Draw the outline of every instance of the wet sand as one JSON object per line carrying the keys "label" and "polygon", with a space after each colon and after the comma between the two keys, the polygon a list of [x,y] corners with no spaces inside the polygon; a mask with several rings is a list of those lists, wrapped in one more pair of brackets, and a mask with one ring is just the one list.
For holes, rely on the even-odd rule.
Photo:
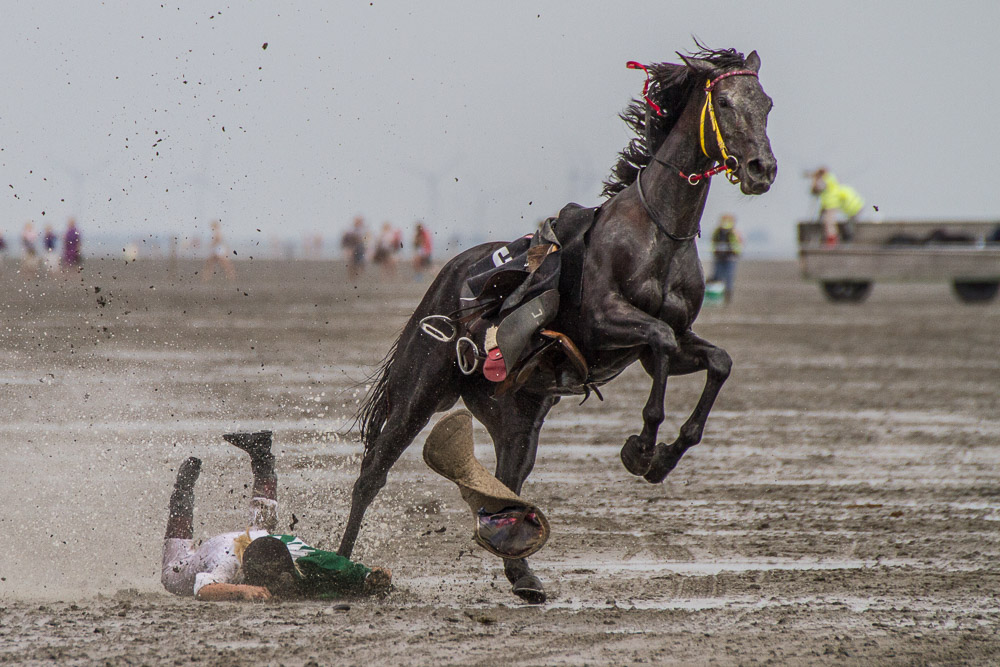
{"label": "wet sand", "polygon": [[[553,527],[551,542],[531,560],[549,590],[549,604],[526,606],[511,595],[498,560],[471,543],[468,513],[455,488],[423,466],[418,441],[404,456],[369,513],[355,556],[394,571],[395,590],[383,599],[258,604],[204,603],[169,596],[159,586],[159,550],[175,466],[189,454],[205,461],[196,492],[196,536],[243,527],[250,474],[244,460],[218,436],[233,429],[275,430],[282,522],[319,547],[336,548],[359,460],[359,444],[341,436],[363,392],[367,370],[379,361],[425,288],[403,271],[396,281],[372,274],[355,286],[336,262],[239,262],[237,281],[202,281],[199,263],[92,261],[79,276],[24,281],[12,261],[0,266],[0,403],[3,407],[0,500],[0,663],[137,664],[198,661],[213,664],[509,664],[994,663],[1000,658],[1000,413],[1000,303],[972,307],[957,302],[944,285],[878,285],[868,302],[855,306],[826,304],[816,286],[799,281],[795,263],[742,263],[735,303],[728,307],[706,307],[695,330],[729,350],[736,364],[699,446],[690,451],[663,485],[652,486],[627,474],[617,456],[625,437],[637,431],[649,381],[637,366],[584,405],[566,399],[551,413],[525,494],[543,505]],[[702,377],[671,379],[662,439],[671,440],[699,393]],[[477,453],[488,466],[494,461],[486,433],[477,427]]]}

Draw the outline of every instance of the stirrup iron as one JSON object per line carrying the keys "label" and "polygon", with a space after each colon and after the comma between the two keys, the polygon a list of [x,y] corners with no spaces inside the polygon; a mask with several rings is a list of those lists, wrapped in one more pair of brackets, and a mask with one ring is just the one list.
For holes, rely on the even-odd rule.
{"label": "stirrup iron", "polygon": [[[466,336],[462,336],[457,339],[455,348],[458,365],[460,370],[464,375],[468,376],[474,373],[479,366],[480,358],[480,352],[475,342],[470,338]],[[463,353],[463,343],[467,343],[471,347],[473,358],[471,365],[468,364]]]}
{"label": "stirrup iron", "polygon": [[[420,319],[419,326],[424,333],[441,342],[449,342],[455,339],[457,335],[457,330],[454,321],[451,317],[444,315],[430,315]],[[438,321],[443,322],[445,326],[441,327],[431,323]]]}

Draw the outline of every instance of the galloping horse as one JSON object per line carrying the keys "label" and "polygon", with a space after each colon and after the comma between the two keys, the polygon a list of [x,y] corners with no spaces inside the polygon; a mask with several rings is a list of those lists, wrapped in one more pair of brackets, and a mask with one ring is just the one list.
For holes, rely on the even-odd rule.
{"label": "galloping horse", "polygon": [[[621,116],[637,135],[622,152],[603,191],[608,198],[598,210],[586,237],[578,299],[563,299],[550,328],[570,337],[587,365],[587,377],[580,378],[579,363],[563,356],[540,365],[516,391],[501,392],[480,373],[464,374],[454,348],[425,334],[419,323],[428,316],[455,311],[470,266],[504,246],[498,243],[483,244],[459,254],[441,270],[385,359],[357,416],[365,449],[339,554],[351,555],[366,510],[386,482],[387,473],[434,413],[450,409],[460,398],[491,435],[497,458],[496,477],[517,493],[533,468],[540,429],[549,410],[565,395],[581,394],[607,383],[638,359],[653,383],[642,413],[642,431],[627,438],[620,457],[628,471],[656,484],[663,480],[688,448],[700,442],[708,414],[731,369],[731,356],[691,331],[703,301],[705,282],[695,243],[712,175],[722,172],[746,194],[767,193],[778,170],[765,129],[772,103],[758,82],[759,58],[754,51],[745,58],[734,50],[708,50],[700,46],[699,52],[681,56],[682,64],[628,65],[647,71],[642,99],[634,99]],[[705,387],[694,409],[671,444],[655,443],[663,418],[667,377],[707,371]],[[503,561],[513,593],[532,603],[545,602],[545,590],[524,559]]]}

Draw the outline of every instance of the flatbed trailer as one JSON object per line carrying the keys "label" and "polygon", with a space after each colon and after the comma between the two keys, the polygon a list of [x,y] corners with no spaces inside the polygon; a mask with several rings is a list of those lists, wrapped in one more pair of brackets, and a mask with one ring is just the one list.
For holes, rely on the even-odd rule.
{"label": "flatbed trailer", "polygon": [[834,245],[825,245],[822,225],[818,222],[802,222],[798,224],[798,242],[801,273],[804,279],[817,281],[828,299],[834,302],[862,302],[868,297],[875,282],[949,282],[957,298],[966,303],[980,303],[992,301],[1000,290],[1000,220],[994,221],[921,221],[855,222],[850,231],[851,241],[839,241]]}

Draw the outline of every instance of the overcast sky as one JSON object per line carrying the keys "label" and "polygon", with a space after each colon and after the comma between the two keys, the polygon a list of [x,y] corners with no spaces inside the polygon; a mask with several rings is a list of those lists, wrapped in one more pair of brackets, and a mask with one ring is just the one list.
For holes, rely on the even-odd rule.
{"label": "overcast sky", "polygon": [[801,172],[825,164],[864,195],[870,217],[1000,219],[1000,189],[996,182],[1000,138],[993,128],[998,99],[997,48],[1000,2],[550,2],[484,3],[456,2],[58,2],[5,0],[0,27],[0,170],[0,230],[11,244],[28,219],[62,228],[68,215],[78,216],[84,234],[206,234],[209,220],[219,217],[231,239],[316,232],[335,240],[358,213],[373,227],[387,219],[407,230],[423,218],[442,239],[457,235],[467,241],[518,236],[569,201],[597,205],[602,182],[629,135],[616,114],[642,89],[643,75],[625,68],[625,61],[676,61],[675,51],[694,49],[692,34],[711,46],[759,52],[763,63],[759,80],[775,102],[768,128],[780,174],[770,194],[750,198],[717,178],[702,225],[709,227],[721,212],[733,211],[755,254],[792,256],[795,222],[816,212]]}

